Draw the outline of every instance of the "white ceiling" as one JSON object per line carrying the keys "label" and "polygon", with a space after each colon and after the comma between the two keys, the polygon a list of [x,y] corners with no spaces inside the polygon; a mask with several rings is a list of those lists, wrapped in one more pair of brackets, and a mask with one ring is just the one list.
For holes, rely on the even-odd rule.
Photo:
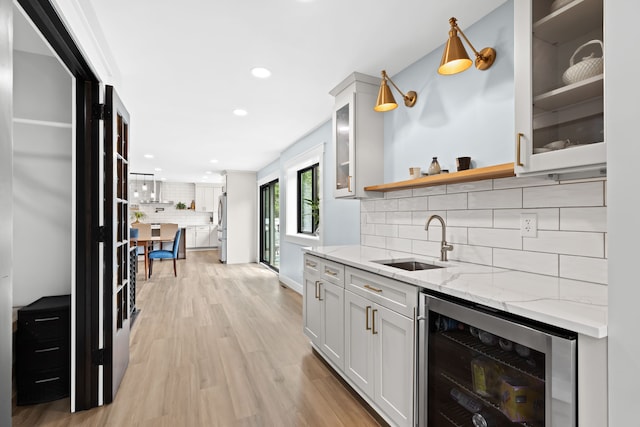
{"label": "white ceiling", "polygon": [[[280,152],[331,117],[333,98],[327,93],[353,71],[378,76],[383,68],[392,76],[444,43],[449,27],[448,18],[456,15],[463,30],[507,0],[186,0],[90,0],[122,77],[122,87],[116,87],[131,114],[131,159],[133,172],[153,173],[170,181],[190,182],[213,181],[220,170],[239,170],[256,171],[278,158]],[[270,79],[260,80],[252,76],[250,70],[258,65],[273,71]],[[238,118],[232,112],[237,108],[248,110],[248,116]],[[153,154],[153,159],[144,158],[143,154]]]}

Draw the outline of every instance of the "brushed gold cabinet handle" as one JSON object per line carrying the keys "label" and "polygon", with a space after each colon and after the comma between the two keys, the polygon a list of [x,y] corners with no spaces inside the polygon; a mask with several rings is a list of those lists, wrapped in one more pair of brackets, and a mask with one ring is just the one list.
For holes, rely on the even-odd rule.
{"label": "brushed gold cabinet handle", "polygon": [[325,269],[325,273],[331,276],[337,276],[337,272],[332,271],[327,269]]}
{"label": "brushed gold cabinet handle", "polygon": [[323,301],[323,299],[321,297],[321,290],[322,282],[318,282],[318,286],[319,290],[318,295],[318,299],[319,301]]}
{"label": "brushed gold cabinet handle", "polygon": [[352,176],[348,176],[348,192],[349,192],[353,191],[351,189],[351,182]]}
{"label": "brushed gold cabinet handle", "polygon": [[384,291],[381,289],[379,289],[367,284],[366,283],[363,287],[378,293],[382,293]]}
{"label": "brushed gold cabinet handle", "polygon": [[378,334],[378,333],[375,328],[376,323],[375,318],[375,314],[378,310],[377,309],[373,309],[372,312],[372,334]]}
{"label": "brushed gold cabinet handle", "polygon": [[315,281],[315,298],[318,299],[319,299],[319,283],[320,283],[319,281]]}
{"label": "brushed gold cabinet handle", "polygon": [[518,133],[517,136],[517,152],[516,154],[517,166],[524,166],[524,163],[521,162],[521,138],[525,135],[522,133]]}
{"label": "brushed gold cabinet handle", "polygon": [[307,261],[306,264],[308,266],[314,268],[318,265],[317,264],[313,262]]}
{"label": "brushed gold cabinet handle", "polygon": [[369,313],[372,307],[370,306],[366,306],[366,330],[371,330],[371,327],[369,323]]}

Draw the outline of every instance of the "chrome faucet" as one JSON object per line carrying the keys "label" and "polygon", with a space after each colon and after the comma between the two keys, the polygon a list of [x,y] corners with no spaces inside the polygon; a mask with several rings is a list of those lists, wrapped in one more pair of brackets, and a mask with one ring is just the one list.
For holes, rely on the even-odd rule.
{"label": "chrome faucet", "polygon": [[454,246],[447,244],[446,239],[446,226],[444,221],[442,217],[438,215],[431,215],[427,220],[425,225],[425,229],[427,232],[430,223],[434,218],[440,221],[442,228],[441,251],[440,261],[448,261],[447,256],[447,251],[452,251]]}

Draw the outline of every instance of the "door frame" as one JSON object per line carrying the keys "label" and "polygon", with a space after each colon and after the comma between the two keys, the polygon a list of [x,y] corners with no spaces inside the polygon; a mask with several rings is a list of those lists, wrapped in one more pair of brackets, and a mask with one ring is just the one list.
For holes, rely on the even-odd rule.
{"label": "door frame", "polygon": [[16,0],[74,77],[76,88],[75,146],[76,154],[76,189],[75,286],[73,294],[76,303],[72,305],[75,329],[71,331],[75,346],[74,394],[72,395],[71,410],[83,410],[98,406],[98,374],[101,355],[99,351],[99,265],[98,248],[99,230],[98,217],[92,213],[98,211],[100,201],[97,190],[99,180],[98,159],[99,117],[94,116],[95,106],[100,103],[99,80],[87,62],[50,1],[34,0]]}

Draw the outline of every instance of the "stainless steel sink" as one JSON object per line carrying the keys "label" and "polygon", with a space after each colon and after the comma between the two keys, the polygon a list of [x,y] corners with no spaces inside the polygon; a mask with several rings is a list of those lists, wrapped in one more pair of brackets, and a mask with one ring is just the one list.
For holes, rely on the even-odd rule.
{"label": "stainless steel sink", "polygon": [[383,265],[401,269],[408,271],[414,271],[434,269],[439,269],[444,267],[436,265],[414,260],[407,260],[405,261],[373,261]]}

